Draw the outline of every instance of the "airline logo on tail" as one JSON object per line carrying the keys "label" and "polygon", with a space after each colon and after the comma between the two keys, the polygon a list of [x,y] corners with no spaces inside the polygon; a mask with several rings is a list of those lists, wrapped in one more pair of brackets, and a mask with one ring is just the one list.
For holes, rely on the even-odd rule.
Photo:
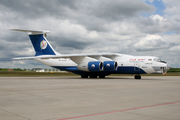
{"label": "airline logo on tail", "polygon": [[47,42],[44,40],[42,40],[40,44],[41,49],[46,49],[47,46]]}

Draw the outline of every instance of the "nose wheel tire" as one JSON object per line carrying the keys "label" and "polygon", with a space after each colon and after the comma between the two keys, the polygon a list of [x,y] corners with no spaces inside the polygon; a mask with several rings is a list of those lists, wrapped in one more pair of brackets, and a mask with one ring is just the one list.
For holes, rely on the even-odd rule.
{"label": "nose wheel tire", "polygon": [[134,79],[141,79],[141,76],[140,75],[136,75],[135,74]]}

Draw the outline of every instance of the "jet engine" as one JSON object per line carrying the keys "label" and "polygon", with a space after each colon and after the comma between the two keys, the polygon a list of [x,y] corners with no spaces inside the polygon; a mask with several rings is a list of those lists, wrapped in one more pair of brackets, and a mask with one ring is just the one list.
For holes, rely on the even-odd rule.
{"label": "jet engine", "polygon": [[116,71],[118,69],[118,65],[116,61],[104,61],[103,63],[104,67],[104,71]]}
{"label": "jet engine", "polygon": [[90,61],[92,62],[85,63],[81,63],[78,65],[77,66],[78,70],[86,71],[91,72],[96,72],[103,71],[104,70],[103,63],[99,61]]}

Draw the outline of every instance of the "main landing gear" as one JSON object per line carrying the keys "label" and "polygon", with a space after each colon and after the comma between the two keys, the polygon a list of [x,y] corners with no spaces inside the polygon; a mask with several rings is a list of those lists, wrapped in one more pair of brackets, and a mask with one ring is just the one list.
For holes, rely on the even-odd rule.
{"label": "main landing gear", "polygon": [[138,74],[139,75],[135,75],[134,78],[135,79],[141,79],[141,76]]}
{"label": "main landing gear", "polygon": [[[90,76],[86,75],[81,75],[81,78],[89,78],[87,77],[93,78],[97,78],[98,76],[96,75],[88,75]],[[99,74],[99,78],[105,78],[105,75],[100,75]]]}
{"label": "main landing gear", "polygon": [[88,78],[88,75],[81,75],[81,78]]}

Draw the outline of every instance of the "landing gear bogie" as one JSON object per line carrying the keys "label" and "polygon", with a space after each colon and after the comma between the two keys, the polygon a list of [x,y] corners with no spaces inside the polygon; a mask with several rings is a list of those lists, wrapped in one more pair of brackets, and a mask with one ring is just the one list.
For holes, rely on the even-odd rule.
{"label": "landing gear bogie", "polygon": [[105,75],[91,75],[84,74],[80,76],[82,77],[80,78],[105,78]]}
{"label": "landing gear bogie", "polygon": [[99,78],[105,78],[105,75],[100,75]]}
{"label": "landing gear bogie", "polygon": [[97,78],[97,75],[90,75],[90,78]]}
{"label": "landing gear bogie", "polygon": [[135,74],[134,79],[141,79],[141,76],[140,75],[136,75]]}
{"label": "landing gear bogie", "polygon": [[88,78],[88,75],[81,75],[81,78]]}

